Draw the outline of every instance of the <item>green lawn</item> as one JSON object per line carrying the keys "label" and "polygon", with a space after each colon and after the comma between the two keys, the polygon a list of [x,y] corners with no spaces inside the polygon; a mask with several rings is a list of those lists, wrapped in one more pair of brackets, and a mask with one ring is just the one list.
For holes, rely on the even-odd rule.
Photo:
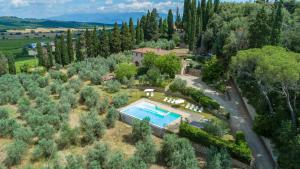
{"label": "green lawn", "polygon": [[20,67],[25,64],[27,64],[31,67],[36,67],[38,64],[38,60],[35,58],[32,57],[28,58],[21,58],[17,59],[15,63],[16,67],[17,74],[18,73],[20,73]]}
{"label": "green lawn", "polygon": [[49,39],[0,39],[0,51],[4,53],[7,53],[15,55],[21,53],[23,48],[27,45],[33,43],[37,42],[38,41],[49,41]]}

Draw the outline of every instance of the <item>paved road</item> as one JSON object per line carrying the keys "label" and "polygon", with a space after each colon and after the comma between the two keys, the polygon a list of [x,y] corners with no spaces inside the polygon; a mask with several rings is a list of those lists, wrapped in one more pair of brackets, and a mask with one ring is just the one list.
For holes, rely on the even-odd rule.
{"label": "paved road", "polygon": [[177,77],[187,81],[187,85],[191,87],[199,88],[203,90],[204,94],[214,99],[223,107],[228,110],[231,114],[230,125],[233,131],[241,130],[245,133],[246,139],[253,153],[254,158],[255,158],[257,163],[256,168],[259,169],[274,169],[275,167],[272,159],[268,151],[265,147],[258,135],[252,130],[252,122],[243,104],[241,99],[238,94],[234,87],[229,90],[229,93],[231,100],[226,99],[224,95],[217,92],[202,82],[198,77],[178,75]]}

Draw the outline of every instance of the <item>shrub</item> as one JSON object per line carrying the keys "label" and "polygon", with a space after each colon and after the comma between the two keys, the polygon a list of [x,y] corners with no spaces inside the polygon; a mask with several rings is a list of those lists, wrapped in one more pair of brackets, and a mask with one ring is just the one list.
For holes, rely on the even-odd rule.
{"label": "shrub", "polygon": [[231,142],[222,139],[209,134],[206,132],[198,128],[192,126],[186,123],[182,123],[180,126],[180,130],[179,132],[180,136],[186,137],[193,141],[194,141],[201,144],[205,146],[214,146],[221,149],[223,148],[227,149],[230,154],[235,158],[239,159],[243,162],[250,164],[252,157],[250,148],[247,146],[241,146]]}
{"label": "shrub", "polygon": [[45,124],[41,126],[40,126],[35,129],[36,134],[40,140],[43,139],[51,139],[53,136],[55,132],[55,129],[51,126],[49,124]]}
{"label": "shrub", "polygon": [[63,87],[61,81],[55,80],[54,81],[54,82],[50,84],[49,88],[52,95],[53,94],[59,94],[62,89],[63,91]]}
{"label": "shrub", "polygon": [[9,118],[9,113],[7,109],[1,108],[0,109],[0,120],[7,119]]}
{"label": "shrub", "polygon": [[43,139],[39,141],[37,146],[35,148],[33,152],[32,158],[34,159],[32,160],[36,160],[43,157],[48,159],[49,158],[53,158],[55,156],[56,152],[57,151],[55,142],[52,140]]}
{"label": "shrub", "polygon": [[237,131],[236,134],[236,140],[235,138],[236,144],[239,144],[241,142],[246,142],[245,134],[241,131]]}
{"label": "shrub", "polygon": [[49,78],[47,77],[40,77],[37,79],[37,83],[38,83],[40,88],[44,88],[44,87],[48,86],[49,82]]}
{"label": "shrub", "polygon": [[135,142],[141,141],[145,141],[149,136],[150,138],[151,134],[150,119],[148,118],[146,118],[142,120],[134,120],[132,128],[132,137]]}
{"label": "shrub", "polygon": [[17,120],[11,119],[1,119],[0,122],[0,137],[12,137],[13,135],[14,130],[15,130],[21,126],[15,121]]}
{"label": "shrub", "polygon": [[62,81],[63,82],[67,82],[68,80],[68,79],[67,75],[60,71],[50,71],[49,74],[50,72],[50,77],[53,79]]}
{"label": "shrub", "polygon": [[91,87],[85,87],[80,93],[80,102],[83,103],[91,109],[91,108],[95,108],[98,105],[99,101],[99,96],[97,92]]}
{"label": "shrub", "polygon": [[206,168],[209,169],[231,169],[231,158],[230,156],[225,149],[222,149],[220,150],[214,147],[210,147],[207,153],[207,158],[206,156],[207,161]]}
{"label": "shrub", "polygon": [[195,152],[192,146],[188,140],[183,138],[179,138],[175,135],[166,135],[163,140],[161,153],[164,160],[170,168],[184,168],[195,169],[199,168],[198,165],[198,161],[195,155]]}
{"label": "shrub", "polygon": [[102,121],[97,115],[96,113],[92,112],[88,112],[88,113],[80,117],[80,130],[82,131],[83,135],[83,141],[86,143],[93,143],[97,138],[101,138],[104,134],[106,129],[105,125]]}
{"label": "shrub", "polygon": [[80,79],[71,79],[68,83],[69,88],[73,89],[75,92],[76,93],[78,93],[79,92],[81,88],[83,83],[82,82]]}
{"label": "shrub", "polygon": [[70,104],[71,107],[74,108],[77,106],[77,100],[76,95],[69,91],[65,91],[65,90],[61,92],[60,104],[66,103],[64,104]]}
{"label": "shrub", "polygon": [[220,120],[212,119],[210,122],[204,123],[203,124],[204,127],[203,130],[215,136],[222,137],[227,133],[228,133],[228,129],[226,123],[224,123],[224,122]]}
{"label": "shrub", "polygon": [[72,66],[68,68],[67,71],[67,76],[70,78],[75,75],[77,74],[77,69],[74,67]]}
{"label": "shrub", "polygon": [[115,72],[116,74],[116,78],[121,81],[122,80],[126,77],[128,79],[132,78],[133,77],[137,74],[137,69],[135,65],[131,63],[121,63],[119,64],[118,64]]}
{"label": "shrub", "polygon": [[115,80],[111,80],[107,82],[106,83],[107,91],[113,93],[120,91],[121,87],[121,83],[119,81]]}
{"label": "shrub", "polygon": [[116,120],[118,120],[119,116],[119,112],[113,107],[111,107],[111,109],[110,107],[106,116],[106,126],[109,128],[113,128],[115,125]]}
{"label": "shrub", "polygon": [[149,137],[144,141],[139,141],[136,146],[136,151],[134,155],[141,158],[145,163],[149,165],[155,162],[156,160],[156,156],[157,152],[156,147],[151,137]]}
{"label": "shrub", "polygon": [[30,128],[20,127],[21,128],[17,128],[13,133],[14,139],[22,141],[28,144],[30,144],[32,141],[34,134]]}
{"label": "shrub", "polygon": [[67,148],[72,145],[76,145],[79,141],[78,132],[79,134],[78,128],[73,128],[75,129],[70,128],[68,124],[66,123],[62,125],[58,140],[57,139],[58,148],[61,149]]}
{"label": "shrub", "polygon": [[23,116],[24,116],[24,114],[30,110],[30,101],[25,97],[23,97],[19,99],[18,102],[18,106],[17,104],[18,108],[18,112]]}
{"label": "shrub", "polygon": [[175,92],[181,92],[186,88],[187,82],[184,80],[178,78],[177,77],[169,87],[170,91]]}
{"label": "shrub", "polygon": [[106,112],[107,109],[109,105],[109,99],[106,97],[100,101],[99,104],[99,112],[102,113]]}
{"label": "shrub", "polygon": [[117,153],[112,153],[107,164],[107,169],[120,169],[124,168],[125,164],[125,159],[123,153],[119,152],[115,152]]}
{"label": "shrub", "polygon": [[102,76],[104,76],[100,73],[96,72],[92,72],[91,75],[90,79],[92,84],[96,85],[100,85],[102,82]]}
{"label": "shrub", "polygon": [[83,160],[82,156],[78,155],[68,155],[66,158],[67,163],[65,167],[65,169],[84,169],[84,158]]}
{"label": "shrub", "polygon": [[112,99],[112,101],[113,105],[117,108],[119,108],[127,104],[129,100],[129,98],[127,94],[128,93],[119,93],[121,94],[114,95]]}
{"label": "shrub", "polygon": [[87,168],[92,168],[92,166],[105,166],[108,160],[109,150],[108,146],[106,144],[98,143],[93,148],[89,150],[86,156],[87,166]]}
{"label": "shrub", "polygon": [[4,162],[9,167],[20,164],[21,160],[22,160],[22,156],[23,156],[27,149],[27,144],[22,141],[19,140],[15,141],[7,147],[6,152],[6,156],[7,156]]}
{"label": "shrub", "polygon": [[124,168],[127,169],[147,169],[148,167],[146,163],[139,157],[138,156],[134,156],[132,157],[127,160]]}

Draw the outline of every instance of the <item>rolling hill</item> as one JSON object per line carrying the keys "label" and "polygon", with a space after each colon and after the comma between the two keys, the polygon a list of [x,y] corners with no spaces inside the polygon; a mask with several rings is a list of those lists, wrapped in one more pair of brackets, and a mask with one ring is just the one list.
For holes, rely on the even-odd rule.
{"label": "rolling hill", "polygon": [[0,31],[4,31],[10,29],[24,29],[29,28],[27,29],[40,28],[81,28],[98,26],[107,25],[109,26],[109,24],[97,23],[86,22],[66,21],[60,21],[44,19],[37,19],[25,18],[21,18],[9,16],[2,16],[4,17],[0,17]]}

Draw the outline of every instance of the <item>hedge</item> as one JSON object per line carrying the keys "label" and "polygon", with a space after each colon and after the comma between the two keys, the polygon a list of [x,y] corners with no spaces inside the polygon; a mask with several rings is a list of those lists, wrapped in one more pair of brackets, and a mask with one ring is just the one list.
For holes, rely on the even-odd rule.
{"label": "hedge", "polygon": [[248,164],[250,164],[250,163],[252,159],[252,154],[250,148],[248,147],[246,142],[242,144],[235,144],[234,142],[230,142],[217,137],[210,134],[200,129],[190,125],[187,123],[182,123],[180,126],[179,136],[185,137],[195,142],[207,147],[212,146],[214,146],[220,148],[226,148],[231,155],[233,157],[239,160]]}

